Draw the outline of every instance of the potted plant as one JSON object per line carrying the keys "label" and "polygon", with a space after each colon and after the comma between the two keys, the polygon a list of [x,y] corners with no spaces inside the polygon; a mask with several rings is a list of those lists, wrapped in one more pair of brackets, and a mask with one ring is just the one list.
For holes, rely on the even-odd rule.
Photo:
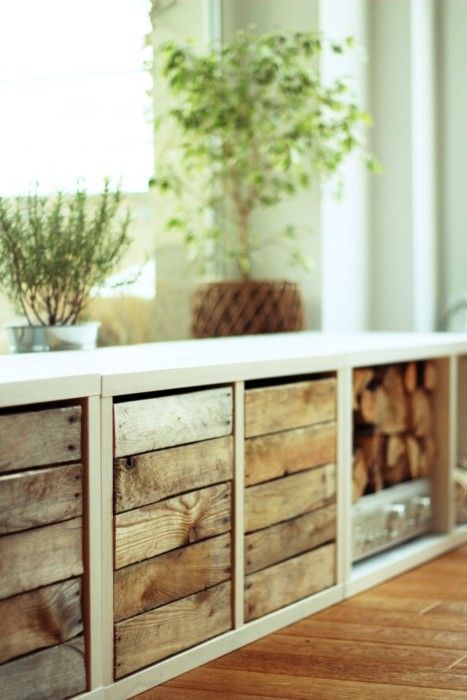
{"label": "potted plant", "polygon": [[86,349],[95,347],[99,323],[78,323],[94,288],[105,280],[121,259],[130,242],[128,233],[129,213],[118,219],[117,214],[121,201],[120,189],[112,192],[107,179],[101,194],[91,206],[86,191],[79,186],[73,195],[67,196],[60,192],[55,197],[42,197],[36,192],[15,200],[0,199],[0,286],[17,311],[24,319],[21,323],[8,326],[13,352],[25,352],[61,349]]}
{"label": "potted plant", "polygon": [[[174,105],[163,118],[166,130],[169,121],[175,126],[170,149],[160,158],[152,184],[174,197],[176,211],[167,224],[168,228],[179,232],[207,269],[212,261],[221,259],[233,274],[234,279],[199,284],[193,295],[193,334],[197,337],[301,329],[303,323],[301,298],[296,284],[282,280],[270,281],[252,279],[254,257],[267,245],[281,245],[297,264],[302,262],[294,227],[288,225],[278,235],[254,229],[251,216],[260,209],[273,206],[309,186],[313,178],[326,179],[334,176],[349,153],[362,147],[362,127],[370,122],[370,116],[356,105],[345,81],[340,78],[324,86],[319,71],[319,58],[326,41],[315,33],[273,33],[258,35],[242,31],[220,48],[199,54],[193,48],[167,43],[161,47],[162,68]],[[350,38],[340,44],[330,43],[332,51],[339,54],[353,46]],[[206,225],[206,211],[212,211],[211,221]],[[372,159],[364,156],[370,169],[374,166]]]}

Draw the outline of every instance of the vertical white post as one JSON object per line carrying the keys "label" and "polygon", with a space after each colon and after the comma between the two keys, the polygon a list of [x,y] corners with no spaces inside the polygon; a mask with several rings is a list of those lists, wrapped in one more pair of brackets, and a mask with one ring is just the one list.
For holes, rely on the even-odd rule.
{"label": "vertical white post", "polygon": [[449,402],[449,471],[447,492],[448,498],[448,507],[447,530],[452,531],[456,525],[456,511],[455,494],[454,471],[457,465],[458,455],[459,435],[458,431],[459,399],[459,356],[450,356],[449,361],[450,370],[449,377],[449,389],[450,393]]}
{"label": "vertical white post", "polygon": [[457,430],[456,424],[457,404],[457,365],[455,356],[437,360],[438,376],[437,385],[435,391],[435,435],[437,447],[437,459],[436,466],[431,476],[433,509],[433,532],[444,534],[450,532],[454,526],[454,484],[453,480],[456,450]]}
{"label": "vertical white post", "polygon": [[411,65],[410,0],[369,0],[369,33],[370,107],[375,123],[372,133],[372,148],[384,167],[380,175],[371,178],[370,190],[371,236],[370,241],[371,263],[369,272],[371,280],[370,317],[372,330],[398,331],[413,330],[414,318],[413,300],[412,189]]}
{"label": "vertical white post", "polygon": [[113,571],[114,567],[113,554],[113,454],[113,402],[111,397],[103,397],[101,401],[101,465],[102,475],[101,494],[102,526],[101,530],[102,536],[102,609],[103,671],[104,685],[110,685],[113,681],[114,672],[113,605]]}
{"label": "vertical white post", "polygon": [[350,577],[352,562],[352,539],[351,516],[352,494],[352,446],[353,424],[352,395],[352,368],[346,367],[339,370],[337,374],[337,501],[336,554],[337,558],[336,567],[336,583],[345,585]]}
{"label": "vertical white post", "polygon": [[101,512],[101,434],[100,397],[93,396],[88,398],[83,402],[84,414],[84,449],[83,458],[86,466],[85,487],[85,542],[84,546],[87,583],[87,618],[86,643],[88,663],[88,678],[89,690],[94,690],[103,686],[103,669],[102,650],[103,646],[102,627],[102,551],[101,528],[102,523]]}
{"label": "vertical white post", "polygon": [[208,46],[219,44],[222,42],[222,0],[204,0],[204,8],[205,34],[205,41]]}
{"label": "vertical white post", "polygon": [[[343,185],[343,195],[336,199],[333,185],[324,185],[321,192],[320,222],[322,283],[321,326],[324,331],[347,331],[364,330],[368,328],[369,307],[369,209],[368,174],[358,155],[351,155],[341,170]],[[367,6],[365,0],[319,0],[319,28],[325,37],[338,41],[350,35],[354,36],[360,47],[367,45]],[[359,103],[365,106],[367,102],[368,69],[360,48],[341,55],[335,55],[330,49],[323,52],[321,63],[322,78],[325,84],[341,76],[351,76],[351,87]]]}
{"label": "vertical white post", "polygon": [[234,386],[234,451],[235,459],[234,482],[234,515],[233,519],[234,525],[234,579],[233,583],[234,599],[234,628],[241,627],[244,623],[244,485],[245,481],[244,476],[244,382],[236,382]]}
{"label": "vertical white post", "polygon": [[437,272],[436,268],[437,250],[436,133],[435,58],[435,8],[433,0],[411,0],[410,9],[411,37],[411,104],[412,216],[414,331],[429,331],[436,329]]}

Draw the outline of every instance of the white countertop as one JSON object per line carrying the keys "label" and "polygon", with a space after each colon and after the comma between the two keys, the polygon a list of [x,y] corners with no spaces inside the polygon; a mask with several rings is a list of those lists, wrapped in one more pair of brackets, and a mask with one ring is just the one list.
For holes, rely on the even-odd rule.
{"label": "white countertop", "polygon": [[0,356],[0,406],[11,406],[36,401],[47,401],[95,395],[116,395],[264,377],[336,370],[342,367],[419,359],[467,353],[467,334],[447,333],[373,333],[331,334],[316,332],[301,332],[269,335],[166,342],[98,349],[94,351],[77,351]]}

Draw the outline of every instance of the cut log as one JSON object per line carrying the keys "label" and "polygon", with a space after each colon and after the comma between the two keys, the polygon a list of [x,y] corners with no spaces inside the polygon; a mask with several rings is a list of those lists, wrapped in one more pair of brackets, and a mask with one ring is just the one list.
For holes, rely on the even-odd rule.
{"label": "cut log", "polygon": [[128,457],[116,459],[114,463],[114,480],[115,512],[120,512],[159,501],[170,496],[232,479],[233,475],[233,440],[231,436],[220,438]]}
{"label": "cut log", "polygon": [[80,460],[81,456],[81,408],[77,406],[34,411],[6,413],[0,413],[0,472],[15,471],[27,468]]}
{"label": "cut log", "polygon": [[386,457],[386,463],[383,471],[384,483],[390,486],[400,483],[410,477],[409,464],[408,460],[406,442],[402,436],[398,435],[390,435],[387,440]]}
{"label": "cut log", "polygon": [[353,371],[353,406],[354,410],[358,410],[358,400],[362,393],[372,381],[375,375],[374,369],[370,368],[355,368]]}
{"label": "cut log", "polygon": [[375,389],[376,413],[376,421],[379,431],[385,434],[393,434],[403,432],[408,428],[408,406],[402,377],[398,368],[394,366],[390,366],[385,371],[383,375],[382,384]]}
{"label": "cut log", "polygon": [[428,391],[433,391],[437,388],[438,372],[437,365],[435,361],[427,361],[424,363],[423,382],[424,388]]}
{"label": "cut log", "polygon": [[336,461],[336,422],[329,422],[312,426],[246,439],[245,444],[245,485],[252,485]]}
{"label": "cut log", "polygon": [[336,378],[328,378],[309,381],[251,389],[245,392],[245,437],[251,437],[336,420]]}
{"label": "cut log", "polygon": [[335,544],[328,544],[313,551],[306,553],[247,576],[245,582],[245,620],[250,621],[331,586],[335,583]]}
{"label": "cut log", "polygon": [[228,435],[232,432],[232,387],[219,388],[145,399],[116,403],[114,407],[115,423],[115,456],[120,457]]}
{"label": "cut log", "polygon": [[391,467],[395,467],[402,456],[403,457],[406,453],[406,445],[403,437],[399,435],[390,435],[387,440],[386,459],[386,466]]}
{"label": "cut log", "polygon": [[376,405],[376,392],[366,389],[361,394],[359,407],[361,416],[364,422],[368,424],[375,424],[377,420]]}
{"label": "cut log", "polygon": [[279,479],[249,487],[245,493],[245,532],[254,531],[334,503],[336,491],[335,472],[335,465],[331,464],[308,471],[295,474]]}
{"label": "cut log", "polygon": [[0,534],[10,533],[73,518],[82,514],[82,464],[74,464],[9,474],[0,476]]}
{"label": "cut log", "polygon": [[78,637],[65,643],[36,652],[11,661],[0,666],[0,693],[2,700],[60,700],[83,693],[86,686],[86,679],[83,637]]}
{"label": "cut log", "polygon": [[213,588],[203,591],[121,622],[115,624],[115,676],[119,678],[134,671],[231,629],[231,582],[224,582]]}
{"label": "cut log", "polygon": [[409,362],[406,366],[404,372],[404,384],[406,392],[410,394],[414,392],[417,386],[417,364],[414,362]]}
{"label": "cut log", "polygon": [[231,574],[231,537],[228,533],[217,537],[166,553],[152,559],[126,567],[115,572],[114,583],[114,620],[117,621],[128,618],[216,585],[229,579]]}
{"label": "cut log", "polygon": [[421,448],[419,443],[417,439],[411,435],[407,435],[406,438],[407,452],[410,474],[411,478],[414,479],[418,478],[421,474]]}
{"label": "cut log", "polygon": [[0,599],[81,574],[83,570],[82,555],[82,526],[81,517],[75,519],[22,532],[1,536],[0,541]]}
{"label": "cut log", "polygon": [[336,522],[336,507],[332,505],[318,510],[246,535],[245,540],[245,573],[249,574],[290,558],[298,554],[311,550],[324,544],[335,540]]}
{"label": "cut log", "polygon": [[435,440],[431,437],[421,439],[420,473],[420,476],[427,477],[433,474],[433,472],[436,466],[437,456],[437,449]]}
{"label": "cut log", "polygon": [[147,559],[170,550],[229,531],[231,526],[231,484],[221,484],[188,493],[117,515],[115,519],[115,569],[120,568],[141,560]]}
{"label": "cut log", "polygon": [[368,488],[370,492],[377,492],[383,488],[383,474],[386,458],[386,437],[380,433],[376,431],[371,434],[361,433],[357,433],[355,437],[355,447],[362,450],[365,463],[368,475]]}
{"label": "cut log", "polygon": [[352,486],[352,502],[355,503],[359,498],[363,496],[368,484],[368,471],[363,450],[358,448],[355,453],[353,463]]}
{"label": "cut log", "polygon": [[434,416],[433,397],[425,390],[421,388],[418,388],[411,396],[411,415],[412,429],[415,436],[423,438],[433,436]]}
{"label": "cut log", "polygon": [[81,579],[78,578],[41,588],[0,601],[0,616],[2,631],[0,638],[0,663],[45,647],[56,645],[80,634],[83,629],[81,598]]}

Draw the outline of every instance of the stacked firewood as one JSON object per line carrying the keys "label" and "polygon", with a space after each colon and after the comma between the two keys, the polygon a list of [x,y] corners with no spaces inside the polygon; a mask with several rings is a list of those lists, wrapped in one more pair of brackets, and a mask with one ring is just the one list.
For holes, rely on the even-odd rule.
{"label": "stacked firewood", "polygon": [[435,362],[427,361],[377,367],[356,368],[353,375],[354,443],[353,486],[353,502],[363,495],[377,492],[384,488],[430,474],[436,459],[436,445],[434,437],[434,393],[437,382],[437,367]]}

